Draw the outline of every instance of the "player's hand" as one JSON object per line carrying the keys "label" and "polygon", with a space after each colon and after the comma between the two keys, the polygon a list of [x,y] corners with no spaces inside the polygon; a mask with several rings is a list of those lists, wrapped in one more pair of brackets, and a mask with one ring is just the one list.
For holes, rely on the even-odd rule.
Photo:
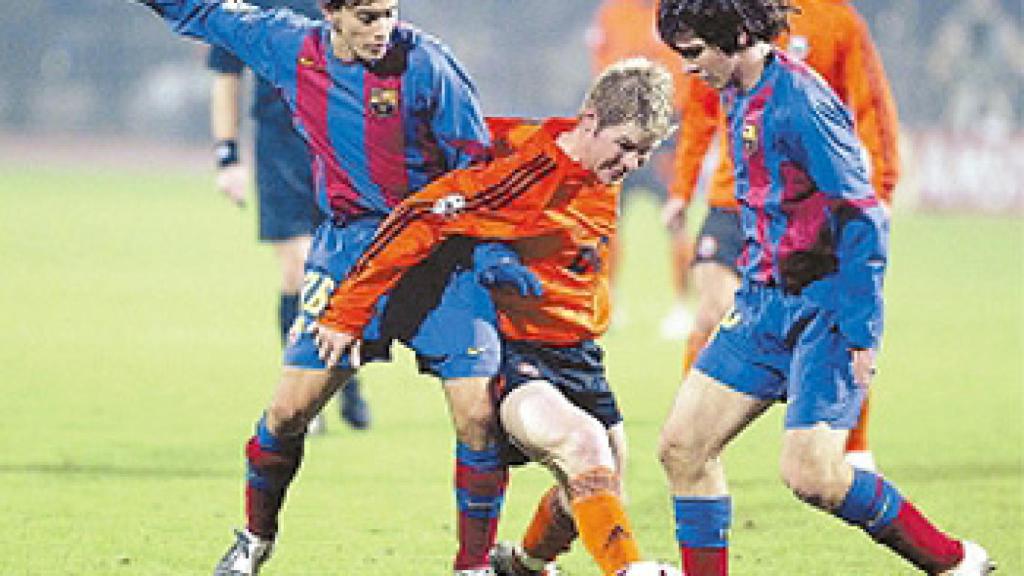
{"label": "player's hand", "polygon": [[356,336],[329,328],[315,322],[312,327],[313,338],[318,350],[319,357],[330,367],[337,365],[346,351],[350,351],[350,358],[351,368],[356,369],[361,365],[360,350],[360,342]]}
{"label": "player's hand", "polygon": [[663,206],[661,216],[663,225],[672,233],[676,234],[680,232],[685,228],[686,214],[686,203],[683,199],[676,197],[670,197]]}
{"label": "player's hand", "polygon": [[507,259],[488,266],[478,272],[478,280],[482,286],[489,288],[511,288],[517,290],[522,297],[540,297],[543,293],[543,287],[537,276],[531,271],[520,263]]}
{"label": "player's hand", "polygon": [[871,349],[851,349],[851,364],[854,380],[859,386],[868,387],[871,383],[877,371],[876,356],[875,350]]}
{"label": "player's hand", "polygon": [[238,163],[217,168],[216,183],[217,189],[224,194],[234,203],[240,207],[245,207],[248,192],[249,182],[249,170],[244,164]]}

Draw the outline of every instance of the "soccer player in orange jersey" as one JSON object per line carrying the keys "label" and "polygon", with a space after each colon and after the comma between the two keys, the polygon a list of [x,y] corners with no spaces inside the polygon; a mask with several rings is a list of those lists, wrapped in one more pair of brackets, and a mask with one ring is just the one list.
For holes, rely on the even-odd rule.
{"label": "soccer player in orange jersey", "polygon": [[[726,131],[718,93],[703,80],[690,74],[680,90],[683,120],[676,150],[676,178],[663,211],[663,221],[670,230],[682,230],[685,212],[694,195],[705,156],[713,140],[718,137],[718,164],[707,190],[708,213],[697,236],[693,277],[699,295],[695,322],[687,341],[684,356],[684,374],[704,346],[718,323],[732,306],[733,296],[741,283],[736,261],[742,248],[738,206],[735,199],[734,168],[728,154],[722,153]],[[858,136],[868,153],[872,184],[880,200],[888,206],[899,176],[898,127],[896,109],[880,58],[874,46],[867,25],[847,0],[795,0],[792,4],[800,11],[790,16],[790,29],[774,42],[796,59],[802,60],[821,75],[854,115]],[[847,458],[852,464],[871,469],[876,468],[867,440],[868,403],[866,399],[864,409],[847,443]]]}
{"label": "soccer player in orange jersey", "polygon": [[[604,0],[599,7],[586,34],[594,76],[616,61],[633,57],[645,57],[664,66],[672,72],[677,68],[673,52],[659,40],[655,30],[656,1],[652,0]],[[684,229],[669,230],[671,275],[675,299],[671,307],[663,317],[660,326],[661,336],[666,339],[683,340],[693,325],[693,315],[685,302],[687,291],[691,283],[690,270],[693,260],[693,240]],[[670,141],[653,153],[649,163],[631,175],[623,184],[625,191],[640,189],[650,190],[660,202],[665,200],[673,172],[674,142]],[[622,260],[621,239],[611,241],[610,263],[613,285]],[[675,108],[678,112],[681,103],[679,97],[686,80],[685,74],[673,72],[673,82],[676,95]],[[616,318],[624,318],[623,310],[619,306]]]}
{"label": "soccer player in orange jersey", "polygon": [[608,242],[615,235],[619,180],[646,162],[652,150],[671,132],[671,77],[663,68],[642,58],[614,64],[594,82],[576,119],[550,119],[530,129],[510,120],[491,122],[499,156],[486,165],[451,172],[400,205],[380,229],[374,243],[333,296],[319,323],[317,338],[322,357],[331,365],[355,344],[377,301],[410,267],[427,257],[444,239],[461,236],[509,241],[507,251],[486,244],[476,256],[483,283],[491,267],[508,270],[508,259],[518,259],[540,282],[521,285],[518,292],[499,289],[492,291],[504,340],[499,401],[500,422],[510,441],[524,455],[551,468],[559,485],[546,495],[527,534],[522,551],[497,568],[503,574],[540,574],[561,546],[571,541],[577,533],[604,575],[614,575],[641,559],[621,499],[622,419],[604,373],[601,350],[594,340],[606,330],[609,318]]}

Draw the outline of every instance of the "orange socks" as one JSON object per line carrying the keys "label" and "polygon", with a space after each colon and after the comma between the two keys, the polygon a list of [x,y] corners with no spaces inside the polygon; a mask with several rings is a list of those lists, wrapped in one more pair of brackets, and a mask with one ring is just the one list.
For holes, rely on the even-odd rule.
{"label": "orange socks", "polygon": [[855,427],[849,434],[845,448],[845,452],[869,451],[868,434],[868,430],[870,399],[870,393],[869,391],[864,400],[858,421]]}
{"label": "orange socks", "polygon": [[618,480],[614,472],[606,468],[596,468],[570,479],[571,508],[581,540],[602,571],[605,576],[613,576],[615,572],[640,559],[640,554],[621,500],[618,495]]}
{"label": "orange socks", "polygon": [[534,516],[524,536],[522,546],[524,551],[532,558],[552,562],[558,554],[568,551],[571,544],[577,535],[576,527],[572,518],[559,501],[559,487],[555,486],[548,490],[541,499]]}

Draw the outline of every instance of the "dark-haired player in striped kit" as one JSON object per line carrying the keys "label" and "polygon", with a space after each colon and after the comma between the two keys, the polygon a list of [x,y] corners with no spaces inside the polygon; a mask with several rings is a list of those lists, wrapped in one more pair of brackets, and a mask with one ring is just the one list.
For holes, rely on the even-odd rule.
{"label": "dark-haired player in striped kit", "polygon": [[[258,202],[259,240],[272,246],[281,271],[281,287],[279,305],[279,326],[283,345],[300,309],[300,292],[303,280],[303,267],[313,233],[325,216],[317,205],[312,176],[312,161],[307,146],[293,126],[290,110],[274,86],[256,75],[252,104],[252,117],[255,122],[255,174]],[[223,47],[211,46],[206,65],[214,72],[211,88],[211,129],[216,142],[217,165],[216,186],[236,204],[244,205],[248,190],[250,169],[239,150],[240,108],[244,63]],[[338,395],[340,416],[356,430],[370,427],[370,409],[361,392],[361,383],[353,376]],[[312,19],[322,18],[319,0],[252,0],[252,4],[265,8],[283,7]],[[326,429],[326,420],[321,412],[310,424],[310,433],[323,433]]]}
{"label": "dark-haired player in striped kit", "polygon": [[[246,526],[216,568],[216,575],[255,575],[271,553],[286,490],[300,467],[307,423],[356,370],[349,362],[327,365],[318,357],[310,331],[338,283],[368,247],[381,221],[402,199],[450,169],[468,166],[486,150],[489,141],[472,83],[447,48],[437,40],[397,20],[398,0],[325,0],[322,5],[324,21],[314,21],[285,10],[264,10],[242,3],[211,0],[139,0],[168,21],[176,32],[226,48],[279,90],[292,113],[297,130],[309,146],[318,201],[329,217],[316,231],[305,266],[301,316],[292,331],[277,389],[247,446]],[[367,331],[366,355],[371,359],[387,357],[391,339],[402,339],[418,354],[421,368],[442,378],[457,437],[456,491],[460,546],[453,565],[457,574],[485,574],[508,475],[493,438],[494,417],[486,386],[499,367],[500,345],[489,294],[456,252],[471,250],[456,245],[423,266],[398,288],[404,295],[382,303]],[[517,281],[515,269],[494,281]]]}
{"label": "dark-haired player in striped kit", "polygon": [[743,279],[733,307],[683,383],[662,433],[660,454],[671,488],[684,571],[688,576],[720,576],[729,573],[727,536],[733,511],[720,456],[727,444],[776,401],[787,401],[781,464],[782,478],[798,498],[860,528],[922,571],[932,575],[983,576],[993,569],[987,554],[978,544],[952,538],[936,528],[887,479],[844,462],[844,447],[872,379],[882,328],[882,283],[887,260],[888,218],[870,182],[849,111],[817,73],[768,44],[785,29],[792,6],[788,0],[660,0],[658,25],[661,38],[683,58],[686,69],[721,91],[728,118],[728,151],[733,161],[745,245],[739,261]]}

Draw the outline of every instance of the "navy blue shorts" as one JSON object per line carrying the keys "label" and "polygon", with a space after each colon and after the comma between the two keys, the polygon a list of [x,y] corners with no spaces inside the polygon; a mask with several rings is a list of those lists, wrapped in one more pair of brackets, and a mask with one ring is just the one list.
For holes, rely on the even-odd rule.
{"label": "navy blue shorts", "polygon": [[826,278],[810,284],[798,295],[785,294],[781,288],[746,282],[736,295],[734,308],[721,322],[715,335],[696,360],[694,368],[739,392],[757,399],[787,402],[786,429],[807,428],[824,421],[836,429],[851,429],[857,421],[866,391],[853,378],[849,345],[838,329],[837,313],[829,303],[835,291],[833,282]]}
{"label": "navy blue shorts", "polygon": [[743,249],[744,239],[738,211],[714,207],[710,207],[699,232],[697,238],[694,263],[711,262],[717,262],[729,268],[740,276],[740,272],[737,263]]}
{"label": "navy blue shorts", "polygon": [[256,177],[259,217],[259,240],[269,242],[283,241],[299,236],[312,235],[325,216],[317,205],[311,171],[311,163],[306,144],[297,133],[286,115],[282,118],[261,117],[257,122],[255,142]]}
{"label": "navy blue shorts", "polygon": [[[620,423],[623,419],[616,400],[607,380],[603,363],[603,351],[598,344],[589,340],[575,346],[559,347],[524,341],[504,341],[500,375],[496,396],[498,405],[513,390],[529,382],[540,380],[550,383],[573,404],[598,420],[606,429]],[[502,431],[500,440],[505,461],[512,466],[527,463],[530,459],[515,446],[509,437]]]}
{"label": "navy blue shorts", "polygon": [[[399,340],[416,353],[420,371],[443,378],[492,377],[498,373],[501,345],[496,326],[496,315],[489,292],[479,284],[470,266],[472,242],[465,239],[452,239],[441,245],[428,259],[405,274],[392,291],[378,302],[376,314],[363,332],[363,362],[389,360],[392,341]],[[381,218],[365,217],[338,227],[328,220],[317,229],[306,261],[301,313],[292,327],[283,362],[289,366],[311,369],[322,369],[326,366],[319,358],[310,330],[313,323],[321,315],[336,287],[344,278],[372,240]],[[348,366],[347,354],[340,365]]]}

